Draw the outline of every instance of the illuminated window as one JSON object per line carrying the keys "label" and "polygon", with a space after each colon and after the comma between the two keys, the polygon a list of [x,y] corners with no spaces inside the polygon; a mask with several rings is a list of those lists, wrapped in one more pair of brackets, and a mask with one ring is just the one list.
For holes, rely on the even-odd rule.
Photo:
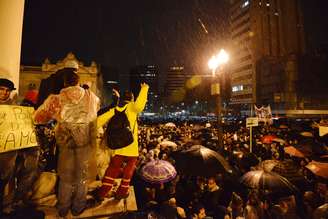
{"label": "illuminated window", "polygon": [[236,92],[244,90],[243,89],[243,85],[237,85],[232,87],[232,92]]}

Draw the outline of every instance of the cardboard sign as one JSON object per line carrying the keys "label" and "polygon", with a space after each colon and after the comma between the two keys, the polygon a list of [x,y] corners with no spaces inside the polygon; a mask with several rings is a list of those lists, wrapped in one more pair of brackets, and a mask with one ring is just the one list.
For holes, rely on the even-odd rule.
{"label": "cardboard sign", "polygon": [[246,127],[251,127],[258,126],[258,121],[259,121],[258,117],[250,117],[246,118]]}
{"label": "cardboard sign", "polygon": [[32,107],[28,107],[8,105],[0,105],[0,153],[6,152],[8,151],[17,150],[25,148],[37,146],[36,137],[32,120],[32,115],[34,110]]}

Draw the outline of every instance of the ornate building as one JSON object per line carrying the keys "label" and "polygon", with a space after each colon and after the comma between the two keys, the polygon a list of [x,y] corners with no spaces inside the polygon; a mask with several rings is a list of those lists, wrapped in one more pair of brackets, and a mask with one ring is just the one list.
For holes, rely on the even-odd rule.
{"label": "ornate building", "polygon": [[56,64],[52,64],[48,58],[43,62],[41,66],[27,66],[21,65],[20,71],[19,96],[22,98],[27,91],[31,85],[35,85],[36,89],[39,89],[40,84],[41,80],[46,78],[60,69],[64,68],[65,63],[69,62],[74,61],[79,64],[78,72],[77,72],[80,77],[80,81],[81,85],[86,83],[94,93],[95,92],[99,97],[102,86],[102,79],[97,64],[93,61],[90,66],[84,66],[84,64],[76,58],[74,54],[70,52],[63,60],[59,60]]}

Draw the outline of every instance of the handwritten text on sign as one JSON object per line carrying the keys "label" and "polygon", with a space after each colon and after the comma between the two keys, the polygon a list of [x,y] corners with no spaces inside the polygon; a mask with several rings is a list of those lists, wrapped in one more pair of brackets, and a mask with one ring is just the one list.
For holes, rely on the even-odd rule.
{"label": "handwritten text on sign", "polygon": [[32,114],[34,110],[32,107],[15,106],[5,105],[0,105],[0,153],[8,151],[16,150],[30,147],[37,146],[36,136],[34,130],[32,119]]}

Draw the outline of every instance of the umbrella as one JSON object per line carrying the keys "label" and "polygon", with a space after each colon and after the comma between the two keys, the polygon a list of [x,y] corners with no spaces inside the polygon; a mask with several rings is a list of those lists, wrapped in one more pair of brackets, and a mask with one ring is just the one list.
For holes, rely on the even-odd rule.
{"label": "umbrella", "polygon": [[291,156],[302,158],[306,157],[305,156],[301,151],[292,146],[289,146],[284,148],[285,153],[289,154]]}
{"label": "umbrella", "polygon": [[171,122],[169,122],[167,123],[163,126],[168,127],[172,127],[172,128],[177,126],[173,123]]}
{"label": "umbrella", "polygon": [[305,189],[307,188],[309,184],[307,180],[305,178],[299,171],[299,169],[297,165],[291,160],[278,161],[276,160],[266,160],[266,162],[262,162],[260,166],[264,169],[263,170],[276,173],[284,177],[289,180],[292,184],[296,185],[299,188]]}
{"label": "umbrella", "polygon": [[315,219],[319,219],[328,218],[328,203],[326,203],[322,205],[317,208],[313,213],[313,218]]}
{"label": "umbrella", "polygon": [[305,132],[301,132],[300,135],[304,137],[314,137],[312,133],[307,131],[303,131]]}
{"label": "umbrella", "polygon": [[200,176],[212,176],[220,172],[232,172],[232,170],[225,158],[215,151],[200,145],[195,145],[190,148],[185,150],[177,151],[171,154],[175,160],[176,164],[176,168],[182,173],[187,175]]}
{"label": "umbrella", "polygon": [[259,165],[259,167],[265,171],[269,172],[273,171],[271,170],[280,162],[277,160],[266,160],[262,161]]}
{"label": "umbrella", "polygon": [[286,141],[280,138],[276,138],[271,141],[281,143],[283,144],[286,144]]}
{"label": "umbrella", "polygon": [[288,129],[288,126],[287,125],[283,125],[283,124],[278,127],[281,129]]}
{"label": "umbrella", "polygon": [[170,163],[166,161],[162,160],[154,160],[147,163],[141,168],[140,173],[141,177],[146,181],[150,183],[164,183],[174,179],[177,173],[173,165]]}
{"label": "umbrella", "polygon": [[261,142],[265,144],[269,144],[272,143],[273,139],[274,139],[278,138],[274,135],[266,135],[262,137]]}
{"label": "umbrella", "polygon": [[177,148],[177,144],[174,142],[167,140],[161,142],[158,144],[162,147],[161,148],[171,147],[172,149],[176,149]]}
{"label": "umbrella", "polygon": [[270,191],[271,192],[280,192],[286,194],[293,194],[297,191],[296,187],[285,178],[275,173],[269,172],[262,170],[257,170],[253,171],[250,171],[244,174],[241,178],[241,183],[242,183],[248,187],[255,189],[266,190]]}
{"label": "umbrella", "polygon": [[307,168],[313,173],[318,176],[322,177],[326,179],[328,179],[328,163],[319,162],[315,161],[311,161],[307,166],[306,164],[306,168]]}

